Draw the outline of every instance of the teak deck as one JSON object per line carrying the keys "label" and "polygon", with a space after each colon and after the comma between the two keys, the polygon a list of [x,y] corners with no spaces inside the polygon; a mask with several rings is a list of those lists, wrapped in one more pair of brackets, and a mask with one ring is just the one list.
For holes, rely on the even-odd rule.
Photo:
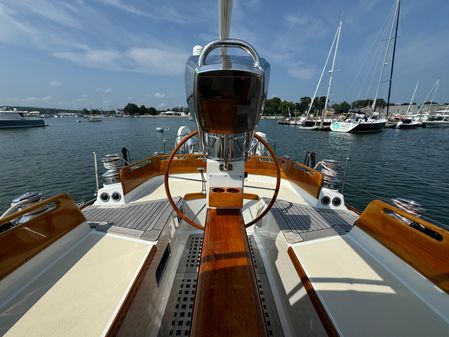
{"label": "teak deck", "polygon": [[274,205],[271,211],[286,239],[290,244],[336,235],[341,235],[351,230],[355,222],[358,218],[358,215],[352,211],[323,209],[318,209],[313,207],[293,203],[281,200],[277,200]]}
{"label": "teak deck", "polygon": [[[169,203],[165,199],[139,204],[135,204],[127,205],[115,208],[100,208],[97,206],[89,206],[82,210],[88,222],[99,222],[95,226],[97,230],[112,233],[114,233],[149,241],[156,241],[159,237],[162,230],[174,212]],[[180,201],[180,198],[173,199],[176,203]]]}

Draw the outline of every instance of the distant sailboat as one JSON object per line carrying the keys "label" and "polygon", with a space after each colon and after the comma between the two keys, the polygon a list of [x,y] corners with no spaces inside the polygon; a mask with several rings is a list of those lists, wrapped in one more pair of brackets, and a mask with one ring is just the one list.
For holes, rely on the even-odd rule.
{"label": "distant sailboat", "polygon": [[[387,45],[381,70],[374,99],[371,107],[372,115],[368,116],[364,113],[357,112],[350,118],[344,121],[336,121],[331,124],[331,130],[335,132],[354,133],[379,132],[383,129],[387,121],[388,120],[380,118],[380,113],[376,111],[376,105],[380,88],[382,81],[386,64],[390,49],[391,41],[394,40],[389,80],[389,84],[387,104],[387,118],[388,118],[390,98],[394,64],[395,53],[398,29],[400,9],[400,0],[398,0],[396,6],[395,14],[394,14]],[[392,37],[394,32],[394,38]]]}
{"label": "distant sailboat", "polygon": [[[336,59],[340,38],[342,27],[342,20],[340,20],[330,49],[318,82],[312,99],[309,106],[306,116],[301,121],[302,129],[306,129],[315,130],[319,129],[323,130],[325,129],[329,130],[330,125],[333,120],[326,120],[325,118],[328,107],[329,101],[329,97],[331,92],[331,88],[335,66]],[[326,98],[322,113],[320,121],[316,117],[313,121],[309,119],[310,113],[314,102],[323,77],[325,71],[327,66],[333,50],[333,55],[331,68],[329,71],[329,79]]]}
{"label": "distant sailboat", "polygon": [[409,115],[411,107],[413,103],[417,89],[419,85],[419,80],[416,85],[409,104],[406,113],[405,118],[397,123],[395,127],[395,128],[400,129],[416,129],[421,123],[417,121],[414,121],[412,117]]}

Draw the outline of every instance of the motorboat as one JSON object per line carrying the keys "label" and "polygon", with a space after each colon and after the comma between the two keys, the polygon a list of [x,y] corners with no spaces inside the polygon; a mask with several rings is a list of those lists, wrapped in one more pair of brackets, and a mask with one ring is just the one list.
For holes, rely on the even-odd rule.
{"label": "motorboat", "polygon": [[11,110],[7,109],[0,109],[0,129],[23,128],[40,127],[44,127],[45,123],[43,119],[39,118],[25,117],[27,115],[27,111],[20,111],[15,108]]}
{"label": "motorboat", "polygon": [[[189,111],[194,114],[197,128],[182,139],[169,155],[158,155],[124,166],[118,155],[109,155],[102,160],[106,172],[94,203],[80,209],[68,194],[60,194],[25,206],[0,218],[0,228],[9,227],[0,234],[0,334],[6,336],[258,336],[447,336],[449,326],[449,232],[444,229],[386,202],[374,200],[361,212],[349,209],[338,185],[338,165],[333,161],[324,161],[312,167],[276,155],[265,136],[256,132],[267,94],[270,66],[249,43],[228,37],[232,1],[221,1],[221,36],[187,60],[185,84]],[[194,153],[177,153],[185,144],[196,137],[200,149]],[[270,156],[254,152],[254,139],[265,147]],[[395,213],[427,229],[421,230],[402,221]],[[230,48],[243,49],[247,56],[227,54]]]}
{"label": "motorboat", "polygon": [[439,110],[436,111],[425,120],[423,121],[423,125],[427,127],[441,128],[448,127],[449,127],[449,104],[445,109]]}
{"label": "motorboat", "polygon": [[96,116],[92,115],[88,117],[88,122],[102,122],[103,120],[103,118],[99,116]]}
{"label": "motorboat", "polygon": [[421,123],[417,121],[415,121],[411,118],[404,118],[404,119],[396,123],[395,129],[415,129],[420,126]]}

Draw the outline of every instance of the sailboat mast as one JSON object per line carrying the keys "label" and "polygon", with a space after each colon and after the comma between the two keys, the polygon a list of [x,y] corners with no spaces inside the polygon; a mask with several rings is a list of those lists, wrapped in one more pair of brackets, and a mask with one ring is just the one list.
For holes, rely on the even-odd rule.
{"label": "sailboat mast", "polygon": [[411,108],[411,106],[413,103],[414,98],[418,87],[419,86],[419,82],[418,80],[414,90],[409,104],[406,112],[406,115],[408,115]]}
{"label": "sailboat mast", "polygon": [[324,73],[326,69],[333,49],[337,38],[338,30],[337,28],[337,31],[335,35],[330,49],[326,59],[325,64],[323,68],[318,82],[313,96],[311,101],[306,115],[306,120],[309,115],[313,105],[313,103],[316,97],[318,89],[319,89]]}
{"label": "sailboat mast", "polygon": [[419,120],[421,120],[422,116],[422,111],[424,107],[425,103],[425,101],[426,103],[438,85],[439,83],[439,78],[431,89],[423,103],[420,107],[417,113],[418,114],[420,114]]}
{"label": "sailboat mast", "polygon": [[439,83],[440,80],[438,79],[435,85],[435,89],[432,94],[432,96],[430,100],[430,104],[428,108],[427,112],[431,112],[431,110],[433,103],[434,99]]}
{"label": "sailboat mast", "polygon": [[[376,91],[375,97],[372,106],[373,113],[374,112],[376,107],[376,103],[378,96],[383,76],[386,63],[390,47],[396,20],[397,15],[394,15],[391,27],[387,45],[381,70]],[[398,13],[400,0],[398,0],[397,3],[395,12],[396,14]]]}
{"label": "sailboat mast", "polygon": [[394,69],[395,54],[396,50],[397,38],[399,21],[400,11],[400,0],[398,0],[397,10],[396,17],[396,24],[394,41],[393,48],[392,60],[390,72],[389,85],[387,101],[387,108],[386,119],[388,119],[389,115],[389,110],[391,93],[392,81]]}
{"label": "sailboat mast", "polygon": [[[219,3],[219,39],[221,40],[225,40],[229,38],[230,30],[231,18],[232,14],[233,0],[221,0]],[[221,51],[221,55],[223,56],[227,55],[227,48],[222,46]]]}
{"label": "sailboat mast", "polygon": [[336,34],[336,41],[335,46],[332,63],[332,67],[331,67],[329,80],[326,98],[325,101],[325,105],[323,110],[320,124],[320,128],[323,128],[323,125],[326,111],[328,106],[330,93],[334,70],[335,68],[336,57],[339,44],[340,37],[342,26],[342,20],[340,20],[339,26],[338,26]]}

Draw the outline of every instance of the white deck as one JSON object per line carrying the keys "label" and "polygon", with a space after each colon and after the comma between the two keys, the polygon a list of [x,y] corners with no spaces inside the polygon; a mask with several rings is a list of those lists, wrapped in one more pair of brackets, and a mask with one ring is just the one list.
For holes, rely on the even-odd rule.
{"label": "white deck", "polygon": [[98,233],[92,230],[88,235],[51,266],[45,265],[40,266],[42,273],[37,278],[27,285],[13,298],[1,308],[2,313],[0,317],[0,335],[11,336],[100,336],[108,328],[139,271],[153,244],[146,241],[123,238],[114,235]]}
{"label": "white deck", "polygon": [[[346,336],[361,336],[361,330],[364,337],[379,336],[448,336],[449,330],[447,304],[446,298],[446,308],[427,302],[433,298],[447,297],[445,293],[434,286],[411,268],[369,237],[358,228],[354,228],[349,234],[295,245],[294,250],[314,288],[341,335]],[[395,273],[402,270],[407,276],[407,284]],[[360,239],[373,242],[370,246],[361,246]],[[382,260],[378,259],[382,254]]]}
{"label": "white deck", "polygon": [[[279,201],[263,221],[249,230],[259,248],[267,285],[271,288],[275,307],[270,308],[274,313],[278,312],[281,329],[277,329],[279,336],[326,336],[325,332],[287,253],[287,248],[292,247],[323,304],[342,336],[449,336],[449,298],[446,294],[357,227],[352,228],[352,219],[344,212],[308,212],[314,202],[308,194],[287,181],[282,181]],[[119,208],[95,209],[95,221],[112,221],[106,215],[114,214],[113,227],[123,229],[115,234],[99,232],[83,224],[53,244],[3,280],[0,286],[0,336],[97,336],[105,334],[117,313],[153,245],[157,244],[158,248],[152,270],[148,272],[142,287],[127,318],[132,317],[124,326],[123,335],[136,331],[133,319],[139,322],[139,335],[157,336],[166,322],[161,322],[173,285],[180,280],[175,275],[189,235],[201,233],[185,224],[160,220],[156,213],[152,218],[149,202],[166,198],[162,177],[155,177],[126,196],[126,213],[119,213]],[[246,188],[245,192],[258,194],[262,200],[245,200],[243,214],[247,222],[254,218],[272,194],[271,190]],[[204,223],[205,211],[205,199],[185,201],[184,212],[198,223]],[[201,183],[172,178],[173,197],[201,191]],[[169,242],[171,254],[160,284],[153,275]],[[274,179],[252,175],[244,184],[270,188],[274,187]],[[157,235],[158,241],[144,241],[142,229],[156,224],[162,235]],[[347,225],[343,230],[333,230],[343,219]],[[127,231],[140,232],[135,238],[126,237]],[[185,177],[198,179],[199,175],[181,175]],[[196,277],[196,269],[191,273]],[[165,208],[160,207],[161,215]],[[302,240],[289,240],[298,237]]]}

